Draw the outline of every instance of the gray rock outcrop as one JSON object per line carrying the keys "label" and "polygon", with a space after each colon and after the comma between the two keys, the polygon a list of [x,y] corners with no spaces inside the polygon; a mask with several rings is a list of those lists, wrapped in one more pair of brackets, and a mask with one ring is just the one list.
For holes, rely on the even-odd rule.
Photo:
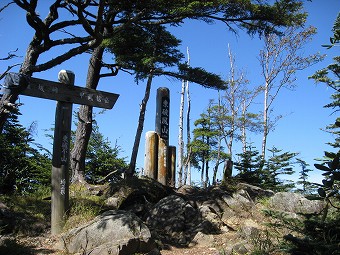
{"label": "gray rock outcrop", "polygon": [[288,192],[279,192],[272,196],[269,201],[269,205],[270,209],[289,213],[298,214],[319,214],[324,208],[324,202],[319,200],[309,200],[301,194]]}
{"label": "gray rock outcrop", "polygon": [[[86,255],[101,255],[112,254],[120,255],[153,252],[157,255],[157,248],[164,248],[170,245],[178,247],[216,247],[223,245],[225,254],[248,254],[252,249],[254,240],[259,238],[267,230],[262,223],[266,220],[262,209],[282,212],[289,217],[296,217],[300,214],[318,214],[324,209],[324,202],[307,200],[302,194],[284,192],[276,193],[243,183],[238,184],[237,189],[232,191],[222,186],[211,187],[204,189],[188,186],[184,186],[176,191],[171,191],[159,184],[147,179],[144,179],[111,188],[106,200],[108,207],[117,209],[105,212],[84,226],[74,229],[63,235],[62,249],[70,253],[78,253]],[[220,240],[224,234],[223,244],[217,244]],[[264,200],[258,199],[269,198]]]}
{"label": "gray rock outcrop", "polygon": [[58,248],[69,253],[76,253],[96,255],[105,255],[109,254],[114,255],[127,255],[141,252],[149,252],[155,248],[155,244],[152,239],[150,231],[140,219],[130,212],[124,211],[118,211],[110,210],[97,217],[86,225],[73,229],[66,233],[62,237],[62,241],[58,244]]}

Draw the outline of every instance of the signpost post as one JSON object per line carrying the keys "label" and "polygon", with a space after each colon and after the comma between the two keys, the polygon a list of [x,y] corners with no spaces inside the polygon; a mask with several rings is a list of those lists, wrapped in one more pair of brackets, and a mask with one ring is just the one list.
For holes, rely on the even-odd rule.
{"label": "signpost post", "polygon": [[164,87],[157,88],[156,107],[156,116],[155,131],[159,134],[158,153],[158,171],[157,178],[160,183],[167,186],[167,180],[168,158],[169,131],[170,105],[169,89]]}
{"label": "signpost post", "polygon": [[108,109],[112,108],[120,95],[86,88],[74,86],[75,76],[73,72],[63,70],[58,73],[59,82],[55,82],[31,77],[27,78],[17,73],[11,73],[7,74],[3,88],[1,92],[5,94],[11,93],[12,90],[19,91],[19,94],[35,97],[49,99],[58,101],[57,103],[55,119],[55,127],[53,147],[52,166],[52,185],[51,208],[51,234],[59,234],[64,226],[66,213],[68,209],[69,203],[69,157],[70,139],[72,116],[72,107],[73,103]]}

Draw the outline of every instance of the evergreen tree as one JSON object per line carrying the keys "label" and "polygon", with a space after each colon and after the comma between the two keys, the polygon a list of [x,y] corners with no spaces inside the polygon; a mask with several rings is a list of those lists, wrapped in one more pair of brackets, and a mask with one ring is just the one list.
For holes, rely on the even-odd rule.
{"label": "evergreen tree", "polygon": [[190,146],[192,154],[192,156],[195,160],[192,162],[194,166],[198,167],[197,163],[201,161],[201,165],[199,168],[201,171],[201,180],[203,187],[207,187],[209,183],[209,163],[213,158],[216,153],[215,147],[217,143],[216,140],[217,131],[213,129],[212,121],[209,112],[201,114],[201,118],[195,121],[194,124],[197,127],[193,130],[194,138]]}
{"label": "evergreen tree", "polygon": [[238,175],[237,173],[236,178],[239,178],[240,180],[253,185],[260,186],[262,185],[262,174],[261,167],[263,164],[261,163],[262,159],[263,158],[259,155],[259,151],[255,149],[251,146],[249,146],[249,149],[244,152],[237,154],[236,154],[239,158],[240,159],[236,162],[234,164],[235,169],[238,170]]}
{"label": "evergreen tree", "polygon": [[[324,178],[318,190],[319,195],[325,202],[325,206],[322,213],[322,217],[307,219],[305,223],[305,227],[301,237],[290,235],[288,240],[295,246],[289,251],[293,254],[303,254],[313,251],[313,254],[339,254],[339,244],[340,240],[339,235],[339,214],[337,213],[329,213],[334,206],[338,212],[340,174],[340,159],[339,132],[337,131],[340,127],[340,121],[338,117],[334,124],[327,127],[327,130],[333,133],[335,137],[335,142],[329,143],[332,147],[336,149],[336,152],[325,152],[324,162],[319,164],[313,164],[317,169],[322,171]],[[332,102],[324,107],[330,107],[336,111],[339,111],[340,101],[340,57],[337,56],[334,63],[323,69],[316,72],[311,78],[318,82],[324,83],[335,91],[332,97]],[[340,15],[339,13],[333,27],[334,36],[330,40],[332,45],[323,45],[330,48],[339,44],[340,40]]]}
{"label": "evergreen tree", "polygon": [[294,157],[298,155],[298,153],[283,152],[275,147],[272,147],[272,149],[267,150],[272,154],[264,164],[263,173],[263,182],[262,187],[268,189],[275,191],[287,191],[295,187],[293,182],[284,180],[280,178],[283,175],[291,175],[295,172],[292,166]]}
{"label": "evergreen tree", "polygon": [[23,193],[30,192],[38,188],[39,185],[49,185],[51,176],[50,177],[51,164],[50,155],[41,153],[39,149],[33,147],[34,140],[31,133],[19,123],[18,116],[19,115],[11,113],[5,124],[3,132],[0,136],[0,154],[1,158],[0,165],[0,193],[5,193],[7,194],[15,192]]}
{"label": "evergreen tree", "polygon": [[105,181],[114,181],[121,178],[121,174],[127,169],[127,164],[124,158],[119,158],[119,153],[121,152],[120,147],[116,144],[113,148],[109,141],[99,131],[99,127],[96,125],[94,125],[86,155],[86,161],[85,165],[86,169],[86,180],[90,183],[95,183],[99,180],[105,178]]}
{"label": "evergreen tree", "polygon": [[[339,111],[340,103],[340,56],[336,56],[333,63],[322,69],[317,72],[312,76],[308,78],[314,79],[318,84],[320,82],[325,84],[329,87],[333,89],[334,93],[331,96],[332,101],[328,104],[323,107],[335,109],[335,113]],[[332,142],[327,143],[333,147],[333,148],[340,149],[340,118],[338,117],[333,124],[327,126],[325,131],[332,133],[336,139]]]}
{"label": "evergreen tree", "polygon": [[298,165],[300,165],[301,169],[299,172],[299,181],[296,182],[297,185],[301,185],[301,189],[297,189],[304,194],[309,194],[313,193],[314,185],[310,182],[308,180],[308,173],[312,171],[309,167],[309,164],[308,164],[303,160],[299,158],[296,159]]}

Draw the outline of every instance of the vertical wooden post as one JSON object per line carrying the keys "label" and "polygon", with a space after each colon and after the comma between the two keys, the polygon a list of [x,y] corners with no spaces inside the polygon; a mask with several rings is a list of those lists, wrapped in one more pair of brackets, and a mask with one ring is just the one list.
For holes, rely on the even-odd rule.
{"label": "vertical wooden post", "polygon": [[156,108],[156,116],[155,129],[159,136],[158,155],[158,174],[157,180],[164,185],[167,185],[167,179],[168,159],[167,161],[168,156],[168,152],[169,130],[170,105],[169,88],[162,87],[157,89]]}
{"label": "vertical wooden post", "polygon": [[144,166],[145,175],[149,177],[150,178],[157,180],[157,171],[158,157],[158,137],[157,133],[153,131],[150,131],[146,133],[145,153]]}
{"label": "vertical wooden post", "polygon": [[[56,108],[53,151],[52,164],[52,185],[51,208],[51,234],[59,234],[64,226],[66,213],[69,205],[69,152],[71,132],[72,112],[72,103],[58,101]],[[58,75],[59,82],[65,83],[65,86],[73,86],[75,77],[74,72],[62,70]]]}
{"label": "vertical wooden post", "polygon": [[168,155],[168,147],[166,143],[166,140],[159,138],[158,151],[158,169],[157,178],[158,182],[159,182],[164,185],[167,185],[167,177],[168,159],[167,161]]}
{"label": "vertical wooden post", "polygon": [[175,187],[175,182],[176,162],[176,147],[174,146],[169,146],[168,149],[168,167],[167,180],[167,184],[171,187]]}

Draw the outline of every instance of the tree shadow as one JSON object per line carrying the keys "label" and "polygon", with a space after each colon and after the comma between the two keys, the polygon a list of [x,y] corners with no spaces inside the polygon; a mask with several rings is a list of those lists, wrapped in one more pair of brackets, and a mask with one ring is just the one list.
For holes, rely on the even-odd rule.
{"label": "tree shadow", "polygon": [[28,245],[22,244],[15,239],[13,238],[6,238],[3,240],[1,240],[0,247],[0,254],[21,255],[26,255],[47,254],[51,254],[55,252],[54,250],[47,249],[35,246],[36,245]]}

